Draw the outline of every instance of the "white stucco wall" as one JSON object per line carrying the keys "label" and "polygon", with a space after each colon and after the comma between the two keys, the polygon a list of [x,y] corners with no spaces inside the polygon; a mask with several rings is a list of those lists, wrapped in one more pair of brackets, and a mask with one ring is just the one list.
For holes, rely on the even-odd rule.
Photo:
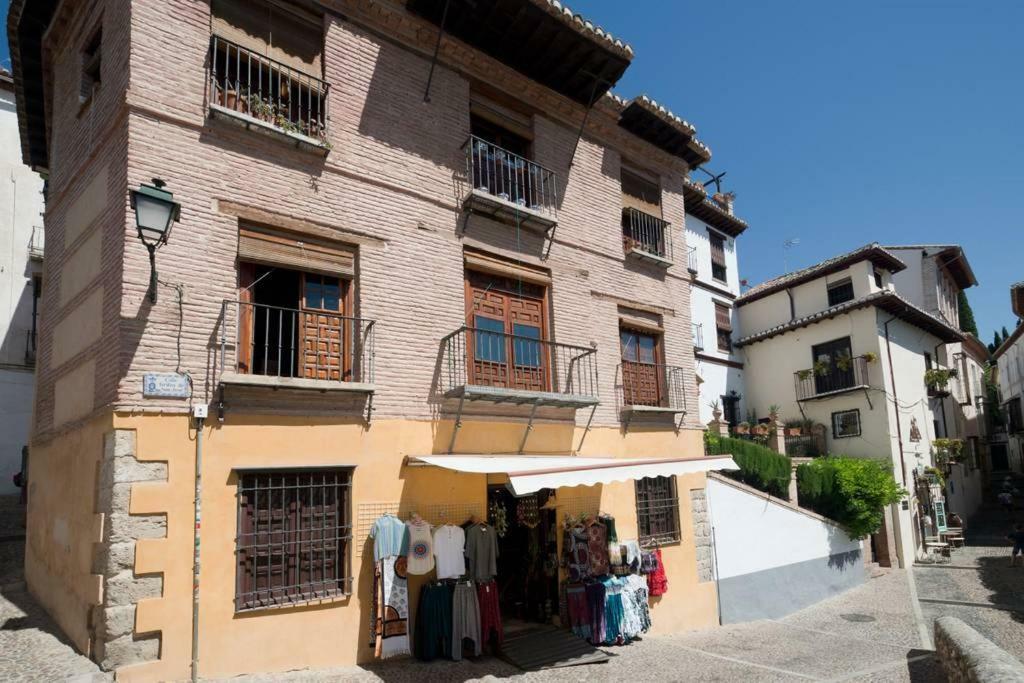
{"label": "white stucco wall", "polygon": [[[1018,397],[1024,398],[1024,335],[1022,335],[997,358],[997,377],[1000,394],[1000,400],[1004,403]],[[1007,445],[1009,466],[1016,471],[1024,471],[1024,438],[1019,434],[1008,434]]]}
{"label": "white stucco wall", "polygon": [[949,513],[956,513],[968,520],[980,507],[982,502],[983,482],[984,474],[983,470],[971,467],[966,463],[958,463],[951,466],[949,474],[946,479],[945,495],[946,499],[946,508]]}
{"label": "white stucco wall", "polygon": [[13,93],[0,82],[0,495],[18,492],[11,481],[12,474],[20,470],[22,447],[27,444],[34,387],[33,367],[26,359],[27,336],[32,327],[33,275],[41,273],[42,263],[29,258],[29,248],[35,227],[43,225],[41,214],[44,208],[41,177],[22,164],[20,153],[21,148]]}
{"label": "white stucco wall", "polygon": [[801,513],[785,505],[757,497],[714,479],[708,479],[706,492],[709,510],[714,528],[718,578],[729,578],[861,549],[860,541],[852,540],[839,527]]}
{"label": "white stucco wall", "polygon": [[[742,362],[742,357],[735,349],[731,352],[719,351],[717,342],[715,302],[730,306],[734,341],[742,336],[741,320],[737,314],[732,299],[698,286],[702,283],[712,288],[726,291],[735,296],[739,294],[739,283],[737,241],[724,235],[727,278],[725,283],[712,279],[709,234],[710,227],[698,218],[686,215],[686,239],[688,247],[696,247],[695,256],[697,268],[696,285],[691,288],[691,314],[693,323],[700,326],[703,338],[703,348],[698,351],[699,355],[725,361]],[[721,401],[722,396],[734,392],[741,397],[739,404],[740,416],[745,415],[744,397],[745,393],[743,370],[699,357],[696,361],[696,372],[703,381],[699,388],[699,413],[701,422],[705,424],[712,419],[712,410],[709,405],[712,400]]]}

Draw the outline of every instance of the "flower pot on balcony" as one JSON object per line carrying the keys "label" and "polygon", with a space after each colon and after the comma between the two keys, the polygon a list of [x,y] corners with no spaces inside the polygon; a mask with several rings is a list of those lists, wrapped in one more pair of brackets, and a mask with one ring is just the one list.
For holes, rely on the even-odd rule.
{"label": "flower pot on balcony", "polygon": [[786,429],[786,434],[789,436],[800,436],[802,433],[802,429],[798,427],[792,427]]}
{"label": "flower pot on balcony", "polygon": [[750,428],[748,424],[744,423],[741,423],[736,426],[735,430],[737,434],[747,434],[750,432]]}

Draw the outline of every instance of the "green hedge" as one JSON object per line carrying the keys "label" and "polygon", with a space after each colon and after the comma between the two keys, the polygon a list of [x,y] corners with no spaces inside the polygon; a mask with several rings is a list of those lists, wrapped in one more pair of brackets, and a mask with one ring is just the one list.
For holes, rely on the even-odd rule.
{"label": "green hedge", "polygon": [[705,452],[709,455],[731,455],[740,469],[738,472],[726,472],[727,475],[753,487],[783,499],[788,499],[788,489],[791,473],[791,463],[789,458],[759,444],[750,441],[728,437],[721,437],[705,431]]}
{"label": "green hedge", "polygon": [[908,493],[893,479],[891,464],[885,460],[866,459],[841,456],[828,456],[797,467],[797,481],[800,505],[808,508],[843,525],[853,538],[862,538],[878,531],[882,524],[884,507],[902,500]]}

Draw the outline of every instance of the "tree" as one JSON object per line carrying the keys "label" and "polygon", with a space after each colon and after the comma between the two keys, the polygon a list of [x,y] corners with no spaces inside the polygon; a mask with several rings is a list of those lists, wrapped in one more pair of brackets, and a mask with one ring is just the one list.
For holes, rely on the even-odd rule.
{"label": "tree", "polygon": [[1002,337],[1000,344],[1005,342],[1009,339],[1010,335],[1006,327],[1004,326],[1003,326],[1001,331]]}
{"label": "tree", "polygon": [[858,539],[877,532],[882,526],[885,506],[898,502],[909,494],[894,479],[889,461],[833,456],[818,458],[797,468],[799,502],[813,510],[840,523],[845,527],[851,538]]}
{"label": "tree", "polygon": [[989,351],[994,354],[997,349],[1001,344],[1001,340],[999,331],[998,330],[994,332],[993,342],[988,345]]}
{"label": "tree", "polygon": [[979,335],[974,315],[965,291],[960,290],[958,296],[958,305],[959,311],[960,329],[971,334],[977,338]]}

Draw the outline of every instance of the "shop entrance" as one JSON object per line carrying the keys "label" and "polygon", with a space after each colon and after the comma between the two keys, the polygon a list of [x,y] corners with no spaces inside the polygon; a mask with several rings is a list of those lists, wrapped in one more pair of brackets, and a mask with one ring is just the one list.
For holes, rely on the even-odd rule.
{"label": "shop entrance", "polygon": [[557,531],[555,510],[543,508],[551,494],[544,491],[517,498],[503,485],[488,487],[488,518],[499,533],[497,582],[505,638],[516,631],[533,629],[539,624],[551,624],[559,612],[558,581]]}

